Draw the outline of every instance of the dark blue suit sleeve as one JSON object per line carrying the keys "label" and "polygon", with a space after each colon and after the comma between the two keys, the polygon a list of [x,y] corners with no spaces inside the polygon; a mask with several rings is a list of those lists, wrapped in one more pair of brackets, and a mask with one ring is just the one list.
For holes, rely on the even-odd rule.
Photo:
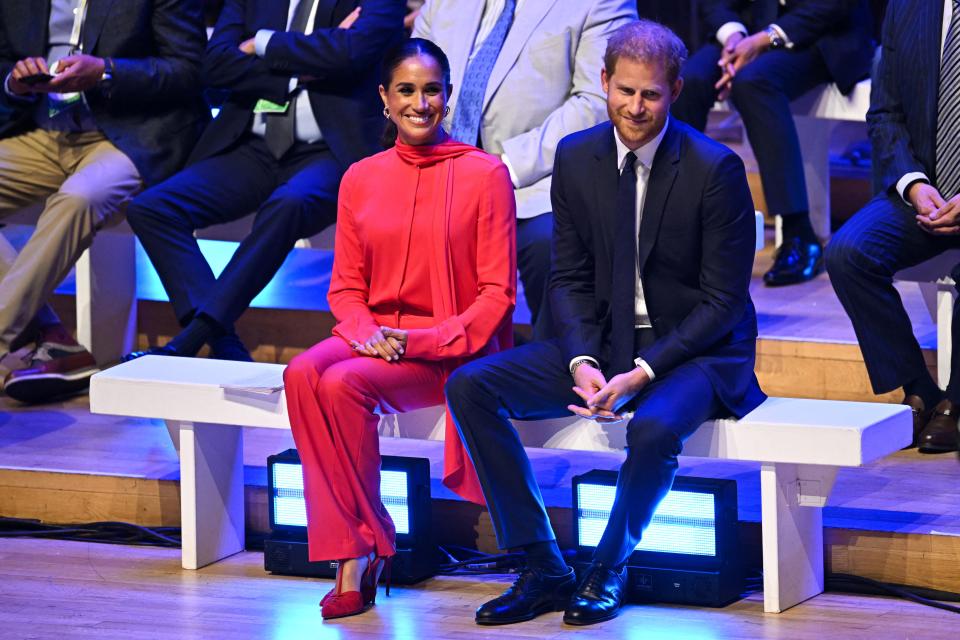
{"label": "dark blue suit sleeve", "polygon": [[749,287],[755,249],[755,215],[742,161],[733,152],[725,152],[711,166],[702,201],[701,259],[700,278],[701,300],[678,325],[639,353],[658,376],[706,352],[728,334],[741,322],[750,302]]}
{"label": "dark blue suit sleeve", "polygon": [[228,90],[237,95],[245,95],[253,99],[265,98],[277,103],[285,102],[288,91],[290,73],[283,74],[274,72],[264,60],[256,56],[248,55],[240,51],[239,45],[256,34],[254,29],[245,24],[245,0],[227,0],[222,10],[204,56],[203,65],[204,84],[211,88]]}
{"label": "dark blue suit sleeve", "polygon": [[151,20],[151,35],[156,55],[139,58],[113,58],[115,67],[112,80],[106,93],[110,101],[127,105],[136,104],[153,105],[164,102],[182,103],[185,95],[200,95],[200,66],[206,37],[203,25],[201,0],[157,0],[154,4]]}
{"label": "dark blue suit sleeve", "polygon": [[271,37],[265,52],[264,61],[273,70],[294,75],[309,75],[319,80],[353,76],[360,72],[366,72],[372,66],[378,66],[386,50],[402,38],[405,3],[400,0],[364,0],[361,4],[361,15],[350,29],[330,28],[318,29],[309,34],[277,32]]}
{"label": "dark blue suit sleeve", "polygon": [[552,179],[551,196],[554,215],[554,225],[551,249],[551,271],[549,287],[550,307],[555,329],[561,342],[561,348],[567,361],[576,356],[587,355],[600,360],[602,329],[597,317],[594,291],[595,278],[593,249],[584,240],[577,228],[575,220],[585,212],[575,210],[566,193],[567,183],[565,176],[569,170],[572,176],[577,167],[566,166],[571,160],[565,142],[561,141],[557,150]]}
{"label": "dark blue suit sleeve", "polygon": [[[869,135],[873,148],[873,169],[876,190],[887,191],[894,188],[899,179],[908,173],[915,172],[928,173],[926,169],[918,158],[912,145],[903,104],[902,83],[898,82],[895,73],[900,53],[895,46],[899,39],[897,31],[901,28],[898,16],[899,3],[891,2],[888,6],[883,24],[881,58],[876,75],[873,79],[871,90],[871,103],[866,118]],[[915,94],[905,96],[912,100],[919,99]]]}

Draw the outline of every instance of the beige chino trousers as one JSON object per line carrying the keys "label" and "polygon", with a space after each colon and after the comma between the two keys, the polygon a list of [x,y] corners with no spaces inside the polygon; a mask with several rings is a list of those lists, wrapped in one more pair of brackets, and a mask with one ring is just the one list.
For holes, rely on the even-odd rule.
{"label": "beige chino trousers", "polygon": [[13,212],[40,201],[46,201],[34,232],[18,255],[7,242],[0,242],[0,355],[9,350],[9,346],[39,312],[45,317],[56,317],[45,305],[55,288],[67,275],[84,250],[90,246],[97,231],[121,220],[126,205],[142,187],[142,180],[133,162],[100,132],[66,133],[38,129],[21,135],[0,140],[0,223]]}

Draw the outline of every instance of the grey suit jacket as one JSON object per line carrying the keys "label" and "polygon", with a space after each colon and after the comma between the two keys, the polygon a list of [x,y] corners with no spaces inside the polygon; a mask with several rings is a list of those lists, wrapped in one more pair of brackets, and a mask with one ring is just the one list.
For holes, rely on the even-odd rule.
{"label": "grey suit jacket", "polygon": [[[489,153],[505,155],[518,180],[516,191],[518,218],[527,218],[551,211],[550,194],[551,176],[557,144],[565,136],[607,120],[605,101],[601,88],[600,77],[607,40],[615,29],[637,16],[635,0],[524,0],[519,8],[486,88],[481,135],[482,146]],[[427,0],[415,24],[413,35],[431,40],[440,46],[449,57],[454,88],[448,125],[457,106],[457,97],[485,5],[484,0]]]}

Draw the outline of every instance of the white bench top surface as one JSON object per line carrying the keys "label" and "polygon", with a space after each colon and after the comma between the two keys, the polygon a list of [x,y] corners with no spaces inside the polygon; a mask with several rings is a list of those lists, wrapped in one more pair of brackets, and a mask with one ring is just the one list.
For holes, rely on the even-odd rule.
{"label": "white bench top surface", "polygon": [[[891,453],[909,444],[912,434],[912,418],[909,408],[903,405],[806,399],[770,398],[742,420],[716,420],[704,424],[685,444],[684,455],[755,461],[838,466],[858,466]],[[223,388],[282,386],[283,365],[155,356],[147,356],[95,374],[91,380],[90,403],[91,412],[189,422],[289,429],[284,393],[260,394]],[[625,423],[601,425],[587,420],[567,418],[532,422],[515,422],[525,446],[579,450],[623,451]],[[383,416],[380,435],[434,440],[443,438],[443,407],[432,407],[398,416]]]}

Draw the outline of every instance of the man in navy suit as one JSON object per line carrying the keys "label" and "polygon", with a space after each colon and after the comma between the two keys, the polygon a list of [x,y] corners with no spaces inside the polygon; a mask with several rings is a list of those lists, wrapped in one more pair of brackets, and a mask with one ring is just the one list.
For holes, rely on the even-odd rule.
{"label": "man in navy suit", "polygon": [[[384,124],[377,92],[380,59],[386,50],[403,36],[404,3],[395,0],[290,0],[229,0],[224,6],[207,49],[203,67],[207,86],[227,94],[220,112],[202,135],[184,171],[140,195],[129,207],[128,219],[158,272],[183,329],[170,343],[128,356],[148,354],[194,356],[206,342],[217,359],[250,360],[250,355],[232,329],[234,322],[272,278],[298,239],[312,236],[334,222],[340,177],[350,164],[377,151]],[[244,217],[255,211],[253,226],[219,277],[215,277],[193,237],[194,230]]]}
{"label": "man in navy suit", "polygon": [[699,4],[701,20],[711,40],[690,57],[682,72],[686,88],[672,111],[674,115],[702,131],[715,100],[729,97],[741,116],[747,136],[756,157],[769,212],[781,218],[784,239],[764,280],[768,286],[790,285],[809,280],[823,271],[823,248],[810,223],[808,202],[800,145],[789,102],[820,85],[834,82],[845,95],[869,74],[874,49],[868,0],[702,0]]}
{"label": "man in navy suit", "polygon": [[[906,312],[891,279],[898,270],[918,264],[949,249],[960,247],[960,71],[960,11],[955,0],[890,1],[883,24],[881,60],[873,84],[867,123],[872,143],[875,197],[840,229],[827,248],[827,267],[832,284],[854,326],[875,394],[904,388],[904,403],[914,408],[914,442],[922,452],[933,453],[957,450],[957,417],[960,410],[960,349],[954,348],[951,360],[951,377],[945,393],[932,380]],[[960,315],[954,306],[953,345],[959,345]],[[960,267],[949,274],[960,283]]]}
{"label": "man in navy suit", "polygon": [[[733,152],[668,115],[683,85],[678,73],[687,51],[675,34],[657,23],[638,21],[618,29],[608,42],[602,78],[610,121],[562,139],[553,171],[552,200],[555,215],[549,300],[558,340],[533,343],[464,365],[452,374],[446,388],[449,407],[476,469],[501,548],[523,548],[528,567],[504,595],[480,607],[475,618],[482,625],[524,621],[546,611],[565,609],[564,622],[585,625],[615,617],[624,594],[624,565],[673,480],[683,442],[704,420],[749,412],[765,399],[754,376],[756,316],[748,291],[755,244],[754,212],[742,162]],[[509,418],[528,420],[562,417],[571,413],[603,422],[626,420],[627,458],[620,471],[613,511],[590,568],[579,586],[560,555],[530,464]]]}
{"label": "man in navy suit", "polygon": [[145,185],[154,185],[181,168],[209,115],[201,97],[200,66],[205,39],[200,0],[0,0],[0,110],[9,110],[9,118],[0,122],[0,218],[35,202],[44,206],[30,240],[18,254],[2,241],[0,248],[0,379],[9,395],[23,401],[36,401],[84,389],[97,367],[92,355],[73,339],[46,302],[100,229],[120,221],[128,201]]}

